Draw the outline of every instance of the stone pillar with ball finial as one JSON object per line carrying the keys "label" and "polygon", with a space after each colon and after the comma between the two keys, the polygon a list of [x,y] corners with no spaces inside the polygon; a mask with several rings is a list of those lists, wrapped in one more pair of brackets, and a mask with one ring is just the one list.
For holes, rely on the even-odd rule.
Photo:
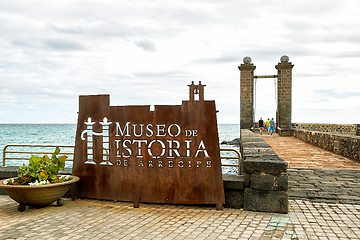
{"label": "stone pillar with ball finial", "polygon": [[283,136],[287,136],[291,134],[291,129],[290,131],[291,126],[292,104],[292,69],[294,65],[290,62],[288,56],[285,55],[280,58],[280,62],[274,67],[278,70],[277,89],[277,114],[276,119],[278,131],[279,135]]}
{"label": "stone pillar with ball finial", "polygon": [[253,127],[254,119],[254,71],[256,67],[251,62],[251,57],[244,57],[243,62],[244,63],[237,67],[240,71],[240,129],[249,129]]}

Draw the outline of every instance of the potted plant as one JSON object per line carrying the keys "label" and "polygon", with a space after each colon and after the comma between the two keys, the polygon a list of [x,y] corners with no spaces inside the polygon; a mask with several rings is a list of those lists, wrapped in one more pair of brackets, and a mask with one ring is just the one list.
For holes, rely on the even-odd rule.
{"label": "potted plant", "polygon": [[57,157],[60,151],[59,147],[56,147],[55,151],[50,159],[46,154],[42,157],[31,155],[28,166],[22,165],[19,169],[17,178],[13,178],[2,180],[0,182],[0,187],[14,200],[19,203],[18,210],[23,212],[26,208],[26,206],[36,207],[40,207],[48,205],[56,201],[59,206],[65,204],[61,198],[70,188],[73,183],[78,182],[80,177],[64,175],[59,175],[58,171],[64,169],[67,156],[63,156]]}

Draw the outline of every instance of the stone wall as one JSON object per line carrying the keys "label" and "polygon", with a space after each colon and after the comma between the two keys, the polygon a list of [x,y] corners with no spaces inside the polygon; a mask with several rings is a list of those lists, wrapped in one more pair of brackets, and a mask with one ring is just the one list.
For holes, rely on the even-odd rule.
{"label": "stone wall", "polygon": [[343,134],[345,135],[360,136],[360,124],[329,124],[309,123],[292,123],[292,128],[298,129],[302,129],[310,131],[326,132],[331,133]]}
{"label": "stone wall", "polygon": [[308,142],[324,149],[346,157],[355,160],[360,161],[360,136],[355,136],[324,132],[312,131],[301,129],[293,129],[293,133],[295,137],[303,141]]}
{"label": "stone wall", "polygon": [[261,136],[255,134],[249,130],[242,130],[241,137],[243,157],[244,181],[244,209],[247,210],[267,212],[288,213],[288,186],[287,163],[278,157],[276,153],[272,149],[264,140]]}
{"label": "stone wall", "polygon": [[237,175],[223,175],[223,179],[225,196],[225,205],[223,205],[227,208],[232,208],[239,209],[244,207],[244,180],[243,176]]}

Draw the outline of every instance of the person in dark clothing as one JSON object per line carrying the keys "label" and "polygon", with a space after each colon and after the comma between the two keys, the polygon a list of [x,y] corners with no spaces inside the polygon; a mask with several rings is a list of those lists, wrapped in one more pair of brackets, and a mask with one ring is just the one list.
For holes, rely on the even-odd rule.
{"label": "person in dark clothing", "polygon": [[261,117],[258,123],[261,136],[262,135],[264,127],[264,121],[262,119]]}

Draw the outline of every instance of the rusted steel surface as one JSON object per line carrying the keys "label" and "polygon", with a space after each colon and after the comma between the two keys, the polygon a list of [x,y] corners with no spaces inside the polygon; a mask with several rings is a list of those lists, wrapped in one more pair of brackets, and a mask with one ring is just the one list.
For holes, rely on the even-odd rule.
{"label": "rusted steel surface", "polygon": [[[224,201],[224,193],[219,148],[216,114],[215,101],[203,101],[203,85],[191,85],[190,87],[190,101],[183,101],[181,105],[169,105],[155,106],[155,111],[150,111],[150,106],[109,106],[109,95],[79,96],[79,112],[74,156],[73,175],[79,176],[81,180],[77,185],[74,191],[75,195],[93,198],[126,201],[132,201],[135,208],[141,202],[193,204],[215,204],[220,209]],[[198,101],[194,101],[194,94],[202,94]]]}

